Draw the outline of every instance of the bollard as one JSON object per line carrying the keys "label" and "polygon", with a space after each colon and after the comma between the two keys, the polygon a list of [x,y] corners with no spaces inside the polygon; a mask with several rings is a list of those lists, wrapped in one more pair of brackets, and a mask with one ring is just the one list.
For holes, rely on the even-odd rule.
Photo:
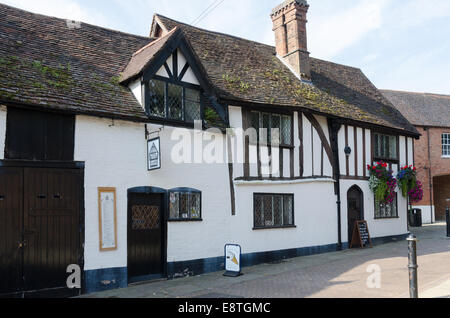
{"label": "bollard", "polygon": [[411,233],[407,240],[408,242],[408,247],[409,251],[408,255],[409,259],[409,266],[408,264],[409,272],[410,294],[410,298],[418,298],[418,277],[417,273],[418,269],[417,260],[417,245],[418,239],[412,234]]}

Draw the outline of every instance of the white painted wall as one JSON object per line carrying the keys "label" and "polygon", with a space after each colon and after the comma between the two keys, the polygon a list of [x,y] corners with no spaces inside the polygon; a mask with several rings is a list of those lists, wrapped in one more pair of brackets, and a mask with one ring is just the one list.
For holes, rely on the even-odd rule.
{"label": "white painted wall", "polygon": [[342,242],[348,242],[348,226],[347,215],[348,211],[347,202],[347,195],[348,191],[352,186],[356,185],[360,187],[364,194],[364,218],[368,223],[370,234],[372,238],[400,235],[408,233],[407,224],[407,203],[405,198],[399,193],[398,198],[398,210],[399,218],[393,219],[375,220],[375,208],[373,192],[369,188],[369,184],[367,181],[345,180],[341,180],[341,198],[342,206],[341,204],[342,218]]}
{"label": "white painted wall", "polygon": [[[177,164],[172,161],[172,147],[180,141],[171,138],[175,128],[149,124],[148,131],[159,133],[161,140],[162,169],[150,172],[147,171],[147,145],[144,136],[144,124],[116,121],[85,116],[76,116],[75,160],[85,162],[85,205],[86,223],[85,270],[127,266],[127,190],[134,187],[151,186],[167,189],[179,187],[190,187],[202,191],[202,222],[168,222],[168,262],[173,262],[222,256],[224,245],[228,243],[241,244],[244,253],[249,253],[332,244],[337,243],[337,229],[336,198],[332,179],[285,181],[287,182],[235,182],[236,200],[236,216],[231,216],[231,201],[228,164]],[[296,229],[253,230],[253,193],[294,193]],[[406,202],[399,194],[399,219],[385,220],[375,220],[373,195],[369,189],[367,181],[342,180],[341,188],[342,204],[342,241],[347,242],[347,215],[346,197],[348,189],[357,183],[365,193],[365,214],[372,237],[406,234]],[[98,197],[97,187],[117,187],[118,251],[99,252]],[[231,127],[242,127],[242,115],[239,107],[230,107]],[[243,173],[243,164],[234,164],[234,177],[241,177]],[[225,144],[224,134],[217,133],[213,135]],[[5,112],[2,108],[0,114],[0,123],[4,122]],[[309,126],[309,140],[311,140],[311,126]],[[305,152],[305,164],[309,155]],[[305,126],[309,124],[304,117]]]}
{"label": "white painted wall", "polygon": [[399,139],[399,146],[400,152],[399,156],[400,162],[400,166],[403,167],[408,164],[406,161],[406,153],[405,149],[406,145],[406,140],[407,138],[403,136],[400,136]]}
{"label": "white painted wall", "polygon": [[[200,84],[191,67],[189,67],[185,73],[182,79],[183,82],[192,84],[196,85],[200,85]],[[180,75],[183,69],[187,62],[186,58],[184,56],[180,50],[177,50],[178,68],[178,74],[175,75],[179,76]],[[169,76],[164,66],[163,66],[156,72],[156,76],[157,75],[168,78]],[[173,59],[172,54],[166,61],[171,73],[173,74]]]}
{"label": "white painted wall", "polygon": [[0,160],[3,160],[4,158],[4,152],[6,133],[6,124],[7,112],[7,108],[4,106],[0,105]]}
{"label": "white painted wall", "polygon": [[[149,184],[147,173],[146,152],[146,142],[144,138],[144,124],[139,124],[85,116],[76,116],[75,139],[75,150],[74,157],[76,161],[85,161],[85,270],[106,268],[127,267],[127,189],[138,186]],[[118,250],[109,252],[99,252],[98,187],[116,187],[117,199]]]}
{"label": "white painted wall", "polygon": [[[226,228],[230,231],[229,243],[241,244],[244,253],[251,253],[265,251],[270,251],[333,244],[337,243],[337,229],[336,198],[334,194],[334,182],[330,180],[309,180],[293,182],[243,182],[236,185],[237,215],[231,219],[230,226]],[[291,229],[253,230],[253,193],[294,194],[295,224],[298,227]],[[220,233],[220,229],[216,230]]]}
{"label": "white painted wall", "polygon": [[141,106],[143,105],[142,96],[141,79],[139,79],[134,81],[129,84],[129,87],[136,99],[141,105]]}

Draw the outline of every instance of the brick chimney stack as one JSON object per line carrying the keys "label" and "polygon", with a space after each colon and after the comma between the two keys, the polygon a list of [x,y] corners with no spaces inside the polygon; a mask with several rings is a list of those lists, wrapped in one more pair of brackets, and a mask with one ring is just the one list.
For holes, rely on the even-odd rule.
{"label": "brick chimney stack", "polygon": [[311,80],[309,54],[307,50],[307,34],[306,29],[307,17],[307,13],[309,6],[306,0],[287,0],[272,10],[271,16],[273,23],[273,31],[275,32],[276,48],[277,55],[283,59],[302,79]]}

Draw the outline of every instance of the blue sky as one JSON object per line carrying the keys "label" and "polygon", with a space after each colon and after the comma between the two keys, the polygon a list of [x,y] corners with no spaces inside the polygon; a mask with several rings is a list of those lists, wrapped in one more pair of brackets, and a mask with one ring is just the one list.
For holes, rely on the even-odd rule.
{"label": "blue sky", "polygon": [[[309,50],[314,57],[361,68],[378,88],[389,89],[450,94],[450,0],[309,0],[308,29]],[[214,0],[50,0],[0,0],[2,3],[39,13],[86,22],[135,34],[148,35],[153,13],[159,13],[187,23],[193,22]],[[222,4],[198,24],[199,27],[222,32],[273,45],[274,39],[271,20],[269,16],[272,8],[279,4],[283,0],[225,0]]]}

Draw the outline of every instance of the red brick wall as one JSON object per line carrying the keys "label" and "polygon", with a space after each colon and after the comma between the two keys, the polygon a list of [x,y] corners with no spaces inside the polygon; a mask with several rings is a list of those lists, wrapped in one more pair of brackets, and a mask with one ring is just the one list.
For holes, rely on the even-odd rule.
{"label": "red brick wall", "polygon": [[[422,135],[421,139],[415,141],[415,164],[418,170],[418,179],[423,182],[424,190],[424,197],[422,201],[414,205],[419,206],[426,206],[431,204],[430,195],[430,186],[429,169],[431,166],[431,181],[434,177],[439,176],[450,175],[450,158],[442,158],[442,133],[450,133],[450,128],[428,128],[428,132],[422,127],[416,127]],[[440,190],[439,187],[443,187],[443,183],[441,181],[433,191],[440,193],[445,189]],[[429,133],[431,165],[430,162],[428,152],[428,135]]]}
{"label": "red brick wall", "polygon": [[445,201],[450,198],[450,175],[446,176],[440,177],[435,177],[433,181],[434,187],[434,199],[436,215],[436,220],[445,220],[445,215],[446,207],[449,206],[450,208],[450,202]]}

